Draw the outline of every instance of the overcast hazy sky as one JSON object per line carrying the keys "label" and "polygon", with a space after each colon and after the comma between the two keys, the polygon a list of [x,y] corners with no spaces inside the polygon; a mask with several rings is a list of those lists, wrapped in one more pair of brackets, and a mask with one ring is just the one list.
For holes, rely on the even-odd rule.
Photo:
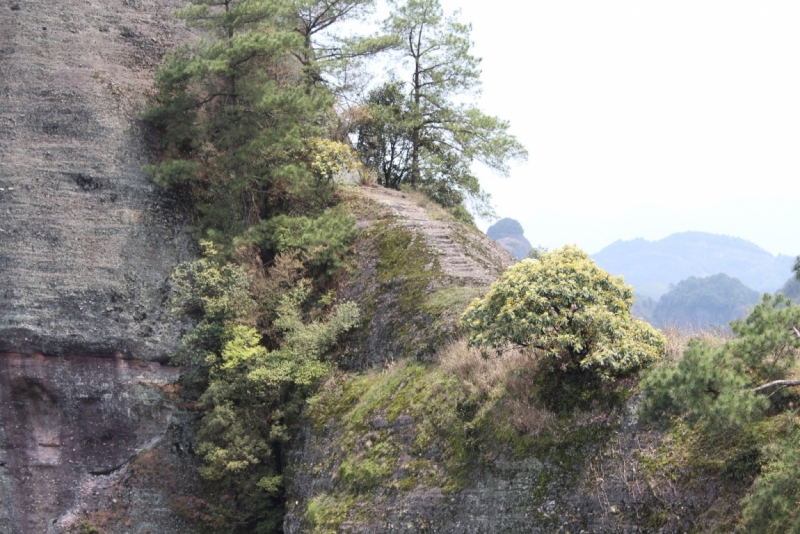
{"label": "overcast hazy sky", "polygon": [[530,241],[551,248],[574,242],[592,254],[617,239],[657,239],[678,231],[697,230],[745,237],[774,253],[797,255],[800,251],[800,1],[675,0],[442,0],[447,11],[461,7],[460,21],[473,23],[474,52],[483,58],[483,110],[511,121],[512,130],[530,151],[529,163],[515,167],[510,178],[503,179],[481,172],[483,185],[492,195],[499,215],[519,219]]}

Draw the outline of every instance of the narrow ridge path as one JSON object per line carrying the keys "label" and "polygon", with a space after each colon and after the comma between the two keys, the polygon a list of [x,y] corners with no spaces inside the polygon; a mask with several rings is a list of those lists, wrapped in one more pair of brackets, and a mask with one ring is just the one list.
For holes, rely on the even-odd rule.
{"label": "narrow ridge path", "polygon": [[431,250],[436,253],[442,270],[448,275],[484,284],[489,284],[498,279],[504,270],[513,263],[513,259],[504,248],[476,230],[472,231],[460,223],[452,220],[447,214],[432,202],[417,194],[409,194],[381,187],[363,187],[362,192],[365,196],[386,207],[393,213],[400,225],[422,236]]}

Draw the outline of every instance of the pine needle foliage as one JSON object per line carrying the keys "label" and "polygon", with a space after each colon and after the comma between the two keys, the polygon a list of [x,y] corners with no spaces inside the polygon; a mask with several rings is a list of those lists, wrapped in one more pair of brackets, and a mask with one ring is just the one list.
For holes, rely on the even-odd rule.
{"label": "pine needle foliage", "polygon": [[487,115],[474,105],[464,102],[480,91],[480,59],[471,54],[470,26],[444,13],[439,0],[390,1],[392,11],[384,24],[385,33],[395,39],[397,53],[410,70],[404,79],[394,78],[372,91],[367,100],[367,114],[357,127],[359,153],[365,163],[378,173],[379,184],[396,188],[404,184],[423,191],[440,204],[467,219],[472,219],[464,208],[468,202],[479,214],[488,215],[491,211],[487,195],[483,192],[471,166],[475,160],[504,175],[508,173],[509,161],[526,159],[528,153],[515,137],[509,133],[509,122]]}
{"label": "pine needle foliage", "polygon": [[[781,295],[765,297],[752,311],[746,320],[731,323],[735,338],[721,345],[715,345],[699,340],[691,341],[682,357],[671,363],[654,369],[641,383],[644,395],[643,412],[645,418],[660,420],[665,414],[687,417],[690,422],[700,423],[711,431],[720,431],[740,428],[745,424],[759,419],[770,405],[768,396],[753,390],[757,386],[791,376],[796,369],[800,337],[795,331],[800,325],[800,308]],[[777,389],[766,393],[776,393]]]}
{"label": "pine needle foliage", "polygon": [[720,345],[700,340],[691,341],[683,356],[653,369],[642,381],[643,400],[641,412],[645,419],[669,423],[677,418],[687,421],[697,433],[713,436],[751,436],[747,441],[754,444],[761,462],[756,467],[760,474],[743,498],[740,531],[758,533],[777,532],[800,533],[800,452],[796,416],[793,408],[797,401],[798,355],[800,351],[800,308],[782,295],[766,295],[745,320],[732,322],[731,327],[736,337]]}
{"label": "pine needle foliage", "polygon": [[779,532],[787,534],[800,534],[800,447],[798,443],[800,436],[796,430],[787,437],[766,446],[766,461],[761,474],[757,479],[743,501],[743,531],[753,534],[770,534]]}
{"label": "pine needle foliage", "polygon": [[303,69],[295,58],[309,45],[295,29],[297,17],[291,2],[256,0],[191,0],[190,5],[177,13],[190,24],[203,27],[211,37],[197,41],[167,55],[164,64],[156,73],[156,95],[145,115],[161,134],[161,160],[148,168],[156,183],[189,191],[198,213],[198,230],[230,251],[229,244],[250,227],[276,215],[285,214],[313,217],[336,203],[332,173],[347,155],[345,147],[324,139],[329,115],[333,106],[333,96],[325,85],[303,83]]}

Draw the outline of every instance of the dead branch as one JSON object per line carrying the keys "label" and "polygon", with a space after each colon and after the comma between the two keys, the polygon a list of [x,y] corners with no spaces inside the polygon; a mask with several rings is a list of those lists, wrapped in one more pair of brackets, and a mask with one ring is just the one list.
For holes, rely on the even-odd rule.
{"label": "dead branch", "polygon": [[782,388],[787,387],[796,386],[800,385],[800,380],[776,380],[760,386],[755,388],[752,390],[755,394],[769,389],[773,387],[778,387]]}

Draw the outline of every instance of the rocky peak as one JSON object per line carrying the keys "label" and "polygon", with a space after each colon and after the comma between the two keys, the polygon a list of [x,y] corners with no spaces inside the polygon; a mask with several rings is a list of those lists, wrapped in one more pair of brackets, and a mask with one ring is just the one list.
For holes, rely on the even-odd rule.
{"label": "rocky peak", "polygon": [[530,243],[524,235],[524,230],[520,223],[514,219],[510,218],[503,218],[488,228],[487,235],[492,239],[496,241],[512,255],[515,259],[520,260],[525,257],[532,247]]}

